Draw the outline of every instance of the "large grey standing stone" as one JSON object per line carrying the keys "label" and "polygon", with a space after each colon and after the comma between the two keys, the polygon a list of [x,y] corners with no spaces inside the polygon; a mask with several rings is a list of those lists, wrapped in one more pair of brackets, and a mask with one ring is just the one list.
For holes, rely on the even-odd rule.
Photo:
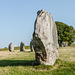
{"label": "large grey standing stone", "polygon": [[42,9],[43,10],[39,10],[37,13],[37,17],[35,23],[34,31],[33,36],[33,42],[34,44],[33,45],[35,53],[35,58],[37,63],[40,64],[49,65],[53,65],[58,57],[58,47],[59,47],[58,43],[57,28],[55,22],[54,22],[52,17],[51,14]]}
{"label": "large grey standing stone", "polygon": [[30,48],[32,53],[34,50],[33,43],[34,45],[33,40],[33,38],[30,43]]}
{"label": "large grey standing stone", "polygon": [[9,46],[9,50],[10,52],[14,51],[14,48],[13,43],[10,43]]}
{"label": "large grey standing stone", "polygon": [[20,47],[20,51],[25,51],[25,44],[22,42],[21,41]]}

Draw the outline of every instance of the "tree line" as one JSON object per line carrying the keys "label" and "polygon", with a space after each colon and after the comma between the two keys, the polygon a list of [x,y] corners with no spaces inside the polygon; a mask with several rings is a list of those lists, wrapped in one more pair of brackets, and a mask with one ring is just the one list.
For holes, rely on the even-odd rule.
{"label": "tree line", "polygon": [[57,21],[55,22],[57,26],[58,36],[58,42],[60,47],[62,43],[63,42],[67,42],[69,46],[75,41],[75,28],[74,30],[73,26],[70,26],[62,22],[59,22]]}

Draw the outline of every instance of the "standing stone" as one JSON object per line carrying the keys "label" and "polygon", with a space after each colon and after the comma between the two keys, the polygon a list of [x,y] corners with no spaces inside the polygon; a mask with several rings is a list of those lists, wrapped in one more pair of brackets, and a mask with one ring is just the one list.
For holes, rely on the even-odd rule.
{"label": "standing stone", "polygon": [[35,54],[35,58],[37,63],[40,64],[49,65],[53,65],[58,57],[58,47],[59,47],[58,43],[57,28],[55,22],[54,22],[52,17],[51,14],[42,9],[43,10],[39,10],[37,13],[37,17],[35,23],[34,31],[33,36],[33,43]]}
{"label": "standing stone", "polygon": [[20,47],[20,51],[25,51],[25,44],[22,42],[21,41]]}
{"label": "standing stone", "polygon": [[13,43],[10,43],[9,46],[9,50],[10,52],[14,51],[14,48]]}
{"label": "standing stone", "polygon": [[30,48],[32,53],[34,51],[33,44],[33,38],[30,43]]}
{"label": "standing stone", "polygon": [[68,43],[66,42],[62,42],[61,47],[68,47]]}

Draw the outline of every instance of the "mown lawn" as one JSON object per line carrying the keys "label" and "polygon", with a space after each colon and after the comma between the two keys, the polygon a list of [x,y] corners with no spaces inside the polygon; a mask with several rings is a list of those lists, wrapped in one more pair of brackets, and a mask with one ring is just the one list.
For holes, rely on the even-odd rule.
{"label": "mown lawn", "polygon": [[34,52],[30,52],[29,50],[24,51],[26,52],[21,52],[18,50],[13,51],[15,52],[9,52],[8,50],[4,51],[0,51],[0,75],[75,75],[75,47],[67,47],[63,48],[59,48],[59,59],[57,60],[55,65],[51,66],[37,65],[36,66],[35,59],[35,54]]}

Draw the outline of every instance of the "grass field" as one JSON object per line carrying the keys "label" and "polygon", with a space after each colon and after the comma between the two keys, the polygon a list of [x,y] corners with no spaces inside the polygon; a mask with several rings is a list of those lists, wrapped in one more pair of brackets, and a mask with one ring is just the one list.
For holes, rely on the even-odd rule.
{"label": "grass field", "polygon": [[75,47],[66,47],[64,48],[59,48],[59,59],[57,60],[55,65],[51,66],[37,65],[35,65],[35,54],[34,52],[30,52],[28,48],[25,52],[21,52],[18,50],[13,51],[15,52],[9,52],[8,50],[2,51],[0,51],[0,75],[75,75]]}
{"label": "grass field", "polygon": [[[20,46],[16,47],[14,47],[14,50],[20,50]],[[10,50],[7,48],[3,48],[1,49],[0,50],[1,51]],[[30,49],[30,46],[25,46],[25,49]]]}

